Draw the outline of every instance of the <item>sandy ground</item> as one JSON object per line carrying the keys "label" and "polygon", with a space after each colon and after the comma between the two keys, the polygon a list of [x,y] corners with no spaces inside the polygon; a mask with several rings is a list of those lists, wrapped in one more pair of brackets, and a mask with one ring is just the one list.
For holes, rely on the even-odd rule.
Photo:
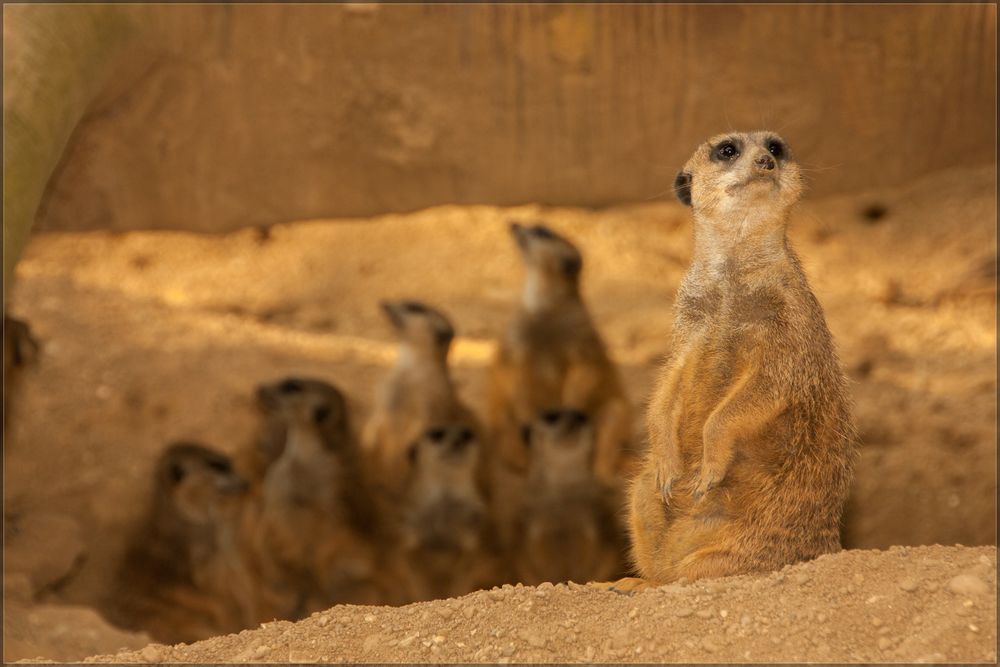
{"label": "sandy ground", "polygon": [[[194,437],[231,452],[244,448],[253,435],[252,387],[259,382],[301,372],[333,380],[349,393],[359,424],[370,405],[374,383],[394,358],[391,332],[376,306],[380,298],[409,296],[425,299],[451,313],[459,332],[452,360],[461,391],[477,405],[493,341],[507,320],[520,278],[518,259],[506,230],[511,217],[540,217],[575,239],[585,254],[585,294],[637,404],[645,399],[659,361],[668,348],[673,296],[690,254],[690,213],[675,203],[651,202],[596,211],[540,208],[444,207],[372,219],[305,222],[215,236],[171,232],[47,234],[34,237],[18,270],[9,313],[29,321],[44,347],[38,365],[19,378],[5,445],[5,555],[26,571],[32,600],[49,605],[94,605],[107,587],[128,526],[140,513],[152,460],[168,440]],[[850,373],[864,451],[843,537],[849,549],[885,549],[893,545],[996,544],[996,435],[995,172],[992,168],[943,171],[901,188],[809,201],[796,214],[791,233]],[[994,548],[845,554],[803,567],[808,580],[785,579],[778,596],[756,592],[771,581],[732,583],[730,618],[685,617],[678,636],[661,634],[631,660],[740,659],[785,659],[874,660],[939,654],[982,661],[995,647],[995,603],[973,599],[975,615],[936,624],[948,579],[996,558]],[[358,659],[551,660],[625,658],[634,636],[614,634],[637,604],[642,638],[677,610],[672,595],[682,593],[692,609],[711,606],[699,587],[629,599],[559,588],[545,595],[585,624],[571,641],[547,631],[551,654],[525,640],[508,656],[502,638],[439,641],[440,656],[424,651],[423,642],[455,626],[421,622],[422,605],[380,614],[378,642],[362,647],[364,610],[337,609],[350,640],[321,640],[320,655]],[[539,627],[520,611],[535,592],[504,592],[500,606],[486,592],[463,599],[483,628]],[[143,638],[101,637],[71,651],[41,637],[14,654],[7,636],[6,659],[44,655],[66,659],[143,645]],[[879,629],[854,612],[879,593],[898,606],[878,617],[891,629],[892,647],[878,649]],[[177,660],[228,660],[242,654],[231,638],[218,640],[217,655],[201,643]],[[805,635],[822,607],[831,633],[823,654]],[[907,574],[938,583],[939,590],[896,591],[894,580]],[[747,614],[755,631],[744,649],[740,628],[711,639]],[[17,616],[32,607],[9,607],[4,635],[15,632]],[[267,646],[290,625],[280,624],[260,631]],[[292,632],[318,636],[314,618]],[[407,652],[402,631],[423,632]],[[848,592],[856,570],[869,582]],[[995,593],[995,574],[980,572],[979,577]],[[796,637],[803,643],[773,644],[770,637]],[[262,659],[284,660],[277,648]],[[610,627],[597,620],[618,613]]]}
{"label": "sandy ground", "polygon": [[574,585],[512,586],[474,593],[457,599],[410,605],[402,608],[340,606],[297,623],[277,622],[255,630],[180,647],[151,646],[139,651],[96,657],[96,661],[213,663],[218,662],[578,662],[824,662],[996,662],[996,548],[903,547],[884,552],[850,551],[792,567],[764,578],[736,577],[660,588],[629,596]]}

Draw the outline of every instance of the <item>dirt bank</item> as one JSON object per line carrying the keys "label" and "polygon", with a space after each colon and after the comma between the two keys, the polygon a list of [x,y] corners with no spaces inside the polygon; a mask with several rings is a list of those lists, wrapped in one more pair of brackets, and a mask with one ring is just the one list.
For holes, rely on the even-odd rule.
{"label": "dirt bank", "polygon": [[154,645],[139,651],[97,657],[87,662],[345,662],[688,662],[996,662],[996,548],[927,547],[845,552],[789,568],[766,577],[737,577],[661,588],[630,596],[576,586],[508,587],[475,593],[458,599],[415,604],[405,607],[338,607],[297,623],[279,622],[251,631],[178,647]]}

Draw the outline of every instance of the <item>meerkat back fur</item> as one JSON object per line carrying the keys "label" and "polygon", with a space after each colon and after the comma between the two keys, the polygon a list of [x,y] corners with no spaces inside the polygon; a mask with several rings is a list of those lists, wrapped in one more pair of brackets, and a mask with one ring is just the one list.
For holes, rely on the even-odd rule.
{"label": "meerkat back fur", "polygon": [[[633,559],[643,581],[655,583],[765,571],[839,549],[839,525],[858,452],[846,384],[824,316],[785,233],[790,208],[802,194],[800,171],[783,139],[771,132],[720,134],[699,147],[675,180],[676,193],[694,212],[694,254],[677,294],[671,355],[662,368],[647,413],[649,452],[630,490],[630,519]],[[620,582],[619,589],[644,584]]]}

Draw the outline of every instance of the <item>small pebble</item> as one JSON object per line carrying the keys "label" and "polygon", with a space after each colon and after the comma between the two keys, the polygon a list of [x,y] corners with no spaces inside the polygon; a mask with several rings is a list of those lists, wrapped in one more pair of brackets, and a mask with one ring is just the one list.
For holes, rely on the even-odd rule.
{"label": "small pebble", "polygon": [[989,591],[989,586],[979,578],[973,575],[967,574],[959,574],[948,581],[948,587],[953,593],[965,595],[973,595],[984,594]]}
{"label": "small pebble", "polygon": [[705,619],[712,618],[714,614],[711,610],[700,610],[695,613],[700,618]]}
{"label": "small pebble", "polygon": [[162,652],[157,646],[150,645],[143,648],[140,652],[141,657],[145,662],[154,663],[162,661]]}
{"label": "small pebble", "polygon": [[370,623],[375,621],[376,617],[372,614],[368,614],[364,616],[364,621]]}
{"label": "small pebble", "polygon": [[879,638],[877,644],[879,649],[883,651],[891,647],[892,641],[888,638],[883,636]]}
{"label": "small pebble", "polygon": [[903,591],[908,592],[912,592],[916,590],[918,586],[918,584],[916,580],[912,578],[905,578],[899,581],[899,586]]}
{"label": "small pebble", "polygon": [[632,608],[628,613],[628,618],[630,619],[634,619],[637,617],[638,613],[638,609],[636,608]]}
{"label": "small pebble", "polygon": [[694,613],[692,609],[688,607],[681,607],[674,612],[677,617],[686,617],[691,615]]}

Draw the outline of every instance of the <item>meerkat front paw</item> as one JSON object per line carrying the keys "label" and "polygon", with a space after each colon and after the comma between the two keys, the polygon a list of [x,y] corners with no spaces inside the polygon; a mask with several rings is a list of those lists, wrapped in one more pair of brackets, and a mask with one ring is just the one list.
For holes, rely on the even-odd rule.
{"label": "meerkat front paw", "polygon": [[625,595],[630,595],[652,586],[648,581],[637,577],[626,577],[613,582],[590,582],[586,586],[604,591],[609,591]]}
{"label": "meerkat front paw", "polygon": [[681,476],[682,470],[671,462],[670,457],[662,457],[658,462],[656,466],[655,483],[655,488],[659,491],[663,504],[669,504],[674,486]]}
{"label": "meerkat front paw", "polygon": [[710,467],[703,467],[697,485],[692,493],[694,500],[701,500],[708,492],[717,487],[724,477],[725,472],[721,470],[717,470]]}

